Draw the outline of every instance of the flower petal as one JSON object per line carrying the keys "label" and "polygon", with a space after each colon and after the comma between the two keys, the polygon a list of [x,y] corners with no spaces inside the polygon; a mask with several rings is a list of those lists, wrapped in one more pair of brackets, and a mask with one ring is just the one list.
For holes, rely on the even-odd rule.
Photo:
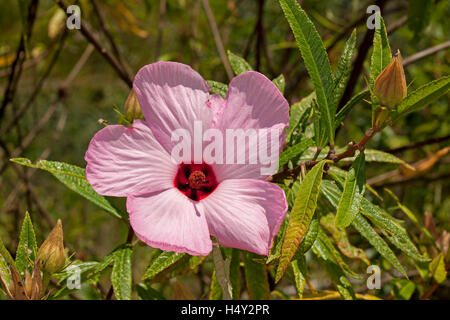
{"label": "flower petal", "polygon": [[176,163],[172,162],[170,156],[157,141],[146,123],[140,120],[135,120],[132,127],[126,127],[119,125],[109,125],[101,130],[92,138],[85,156],[86,164],[86,178],[97,193],[109,196],[120,196],[137,195],[143,192],[152,192],[164,190],[173,187],[173,182],[177,169]]}
{"label": "flower petal", "polygon": [[167,251],[184,252],[193,255],[207,255],[212,249],[212,245],[206,220],[204,215],[195,210],[194,203],[179,191],[173,188],[159,193],[127,198],[127,210],[130,215],[130,222],[132,227],[138,238],[150,246]]}
{"label": "flower petal", "polygon": [[207,104],[209,97],[209,87],[204,79],[195,71],[190,67],[181,63],[171,62],[158,62],[143,67],[138,72],[134,80],[133,86],[144,116],[148,124],[151,128],[155,136],[167,151],[171,153],[172,149],[176,142],[171,142],[171,136],[173,131],[180,128],[187,129],[192,135],[193,131],[194,120],[201,120],[205,129],[210,127],[212,113]]}
{"label": "flower petal", "polygon": [[[232,79],[230,83],[224,108],[212,108],[219,111],[213,117],[218,119],[213,123],[215,127],[221,130],[225,133],[227,129],[268,129],[272,128],[280,131],[277,155],[277,160],[285,139],[285,134],[284,129],[288,126],[289,120],[289,104],[275,85],[266,77],[260,73],[252,71],[248,71]],[[247,178],[256,179],[265,179],[271,174],[262,174],[260,169],[270,165],[262,165],[260,158],[257,164],[249,164],[247,159],[247,164],[243,165],[227,164],[216,166],[217,176],[219,181],[238,178],[243,179]],[[257,141],[258,148],[253,150],[260,150],[263,143],[267,146],[269,156],[271,155],[270,140]],[[246,143],[246,159],[259,156],[253,153],[250,143]]]}
{"label": "flower petal", "polygon": [[278,231],[287,211],[287,203],[283,190],[276,185],[265,181],[249,179],[235,179],[223,181],[212,194],[195,204],[200,212],[204,212],[209,226],[210,233],[218,239],[220,244],[229,247],[237,248],[253,252],[262,255],[268,255],[274,237]]}

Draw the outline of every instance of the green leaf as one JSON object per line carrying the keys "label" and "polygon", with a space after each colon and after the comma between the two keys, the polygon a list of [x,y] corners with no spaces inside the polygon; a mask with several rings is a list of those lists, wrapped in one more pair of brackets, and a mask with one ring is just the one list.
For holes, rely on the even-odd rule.
{"label": "green leaf", "polygon": [[114,256],[114,263],[111,275],[111,281],[115,295],[118,300],[130,300],[132,291],[132,268],[131,264],[132,256],[133,252],[131,246],[123,246],[125,247],[116,250]]}
{"label": "green leaf", "polygon": [[283,74],[280,74],[279,76],[272,80],[272,81],[280,91],[283,95],[284,94],[285,86],[286,83]]}
{"label": "green leaf", "polygon": [[379,11],[375,15],[379,15],[380,23],[380,28],[375,30],[373,42],[373,50],[371,59],[370,74],[370,86],[373,92],[374,81],[378,76],[385,68],[390,62],[392,57],[388,39],[386,29],[383,18],[381,16]]}
{"label": "green leaf", "polygon": [[413,294],[416,288],[416,287],[415,283],[409,280],[405,279],[391,279],[390,283],[392,284],[392,294],[394,299],[397,300],[409,300]]}
{"label": "green leaf", "polygon": [[231,67],[236,75],[238,75],[244,72],[253,70],[249,63],[244,59],[228,50],[227,53],[229,62],[230,62]]}
{"label": "green leaf", "polygon": [[317,147],[322,147],[326,145],[327,140],[334,144],[334,117],[336,108],[334,94],[334,81],[328,57],[322,41],[318,33],[313,24],[296,0],[279,0],[281,6],[293,32],[302,55],[304,62],[315,88],[320,116],[321,131],[324,138],[320,139],[322,144]]}
{"label": "green leaf", "polygon": [[[368,241],[375,249],[378,252],[388,261],[403,274],[406,276],[406,273],[403,267],[398,260],[396,256],[392,251],[387,244],[378,234],[372,227],[366,219],[365,219],[359,212],[354,220],[353,219],[352,225],[362,236],[368,240]],[[342,193],[337,186],[330,182],[332,181],[324,180],[321,185],[321,192],[333,207],[337,208],[339,199],[340,199]],[[362,202],[364,202],[364,197]]]}
{"label": "green leaf", "polygon": [[367,239],[370,244],[390,263],[398,270],[407,277],[406,272],[403,267],[398,260],[396,256],[389,247],[386,243],[375,231],[365,218],[359,213],[353,221],[352,225],[363,237]]}
{"label": "green leaf", "polygon": [[30,264],[28,263],[30,262],[34,263],[37,255],[37,246],[34,229],[28,212],[26,212],[25,217],[23,221],[19,238],[19,242],[16,253],[16,258],[15,262],[18,271],[21,275],[27,268]]}
{"label": "green leaf", "polygon": [[438,99],[441,96],[448,92],[450,88],[450,76],[446,76],[441,78],[434,81],[428,83],[420,87],[414,91],[408,94],[406,98],[397,106],[398,115],[394,117],[393,121],[397,120],[398,118],[419,110],[423,107]]}
{"label": "green leaf", "polygon": [[338,206],[335,223],[337,227],[341,227],[344,228],[350,225],[357,214],[359,210],[361,202],[365,189],[365,157],[364,153],[360,153],[356,158],[351,167],[346,177],[343,192]]}
{"label": "green leaf", "polygon": [[162,251],[151,263],[147,269],[142,279],[145,280],[150,280],[163,271],[179,261],[179,260],[186,255],[183,253],[170,252]]}
{"label": "green leaf", "polygon": [[230,247],[231,251],[230,274],[230,280],[232,287],[232,299],[235,300],[240,300],[241,283],[240,279],[241,275],[240,270],[240,259],[241,251],[238,249],[231,249]]}
{"label": "green leaf", "polygon": [[282,252],[276,275],[276,283],[280,280],[296,251],[300,243],[307,232],[315,211],[317,204],[317,200],[322,179],[323,173],[323,168],[326,162],[325,161],[321,161],[313,167],[313,168],[305,177],[301,184],[289,217],[288,223],[282,248]]}
{"label": "green leaf", "polygon": [[295,283],[299,299],[303,298],[304,287],[305,289],[307,271],[306,260],[304,256],[301,256],[296,259],[291,261],[291,266],[293,271]]}
{"label": "green leaf", "polygon": [[87,181],[85,177],[85,169],[81,168],[77,166],[61,162],[53,161],[41,160],[34,165],[29,159],[23,158],[15,158],[10,160],[21,165],[22,165],[34,168],[38,168],[49,172],[70,189],[75,192],[84,197],[109,213],[116,217],[121,218],[121,216],[117,210],[102,196],[95,192],[91,186]]}
{"label": "green leaf", "polygon": [[270,290],[268,280],[266,265],[255,261],[254,259],[259,259],[262,257],[250,252],[245,252],[244,257],[244,268],[247,288],[248,290],[249,298],[255,300],[265,300],[269,299],[270,294]]}
{"label": "green leaf", "polygon": [[435,280],[437,283],[441,283],[445,281],[447,277],[447,271],[446,271],[444,258],[442,253],[441,253],[433,259],[429,266],[429,268],[431,275]]}
{"label": "green leaf", "polygon": [[306,128],[307,123],[311,116],[313,111],[312,106],[312,101],[315,97],[315,91],[310,94],[301,100],[301,101],[291,105],[290,110],[289,128],[287,133],[286,140],[291,146],[297,142],[295,138],[300,137]]}
{"label": "green leaf", "polygon": [[14,268],[15,266],[15,262],[10,253],[5,246],[1,238],[0,239],[0,257],[4,257],[3,258],[7,264],[12,265]]}
{"label": "green leaf", "polygon": [[365,90],[360,92],[351,98],[339,111],[336,115],[335,124],[335,128],[337,128],[342,122],[345,118],[347,114],[351,111],[354,106],[364,99],[369,96],[369,90]]}
{"label": "green leaf", "polygon": [[354,291],[350,283],[340,268],[336,263],[332,255],[323,243],[318,238],[314,244],[312,248],[314,253],[321,263],[325,266],[326,270],[330,277],[334,285],[342,297],[347,300],[351,300],[355,299]]}
{"label": "green leaf", "polygon": [[405,230],[390,218],[390,215],[381,208],[373,204],[367,199],[363,199],[361,203],[361,213],[367,217],[377,226],[381,229],[387,231],[386,235],[389,241],[393,244],[399,249],[413,259],[420,262],[425,262],[429,261],[429,259],[420,254],[420,253],[414,244],[410,239]]}
{"label": "green leaf", "polygon": [[228,87],[226,84],[219,82],[211,80],[207,80],[207,84],[209,85],[210,89],[210,93],[215,94],[219,94],[222,98],[226,98]]}
{"label": "green leaf", "polygon": [[[412,170],[416,170],[413,167],[403,160],[393,155],[379,150],[371,149],[365,149],[364,153],[365,155],[365,161],[368,162],[375,162],[386,163],[399,164],[404,166]],[[351,161],[353,161],[356,159],[353,157],[349,158],[348,158],[341,160],[345,162]]]}
{"label": "green leaf", "polygon": [[337,106],[341,98],[343,93],[352,69],[351,67],[356,43],[356,29],[354,29],[350,37],[345,44],[344,51],[339,60],[337,68],[335,75],[334,91],[335,97],[335,105]]}
{"label": "green leaf", "polygon": [[367,265],[370,265],[370,262],[367,257],[363,249],[353,246],[350,242],[347,234],[345,229],[337,228],[334,226],[335,217],[331,212],[326,215],[322,215],[320,219],[320,223],[332,236],[339,249],[343,254],[349,258],[354,259],[358,259],[362,261]]}
{"label": "green leaf", "polygon": [[327,249],[330,253],[334,259],[334,260],[346,275],[355,279],[362,279],[362,277],[358,274],[351,270],[350,268],[345,262],[341,254],[335,247],[323,230],[320,226],[318,229],[318,239],[320,239],[320,241]]}
{"label": "green leaf", "polygon": [[216,271],[214,270],[212,275],[210,288],[209,297],[208,299],[211,300],[222,300],[223,298],[222,289],[217,279],[216,275]]}
{"label": "green leaf", "polygon": [[296,252],[294,258],[298,258],[299,256],[303,256],[310,250],[316,239],[319,231],[319,225],[318,216],[316,212],[311,220],[309,227]]}
{"label": "green leaf", "polygon": [[139,299],[144,300],[166,300],[164,296],[157,290],[153,288],[152,288],[150,284],[141,283],[136,286],[136,288]]}
{"label": "green leaf", "polygon": [[290,160],[294,159],[305,151],[314,144],[313,140],[309,138],[306,138],[288,149],[282,152],[279,159],[279,168],[281,168]]}

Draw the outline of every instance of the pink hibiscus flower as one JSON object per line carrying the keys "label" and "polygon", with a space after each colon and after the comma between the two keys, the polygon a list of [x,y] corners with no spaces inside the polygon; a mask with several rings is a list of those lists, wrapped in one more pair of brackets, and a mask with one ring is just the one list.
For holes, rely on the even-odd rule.
{"label": "pink hibiscus flower", "polygon": [[[127,209],[132,227],[138,238],[150,246],[168,251],[183,252],[193,255],[207,255],[212,249],[211,235],[217,238],[221,245],[242,249],[262,255],[268,255],[273,240],[286,214],[287,204],[283,190],[276,185],[265,181],[269,176],[261,174],[261,164],[242,164],[188,163],[175,164],[171,156],[172,148],[178,143],[171,140],[172,131],[182,128],[193,134],[194,121],[201,121],[203,128],[214,128],[223,132],[227,129],[248,129],[275,128],[281,132],[287,127],[289,119],[289,108],[288,103],[273,83],[259,72],[246,72],[231,80],[226,99],[209,93],[210,89],[205,80],[189,66],[173,62],[159,62],[143,67],[136,75],[133,86],[144,116],[146,120],[135,120],[131,127],[119,125],[109,125],[98,132],[92,139],[85,156],[87,162],[86,179],[99,194],[108,196],[127,197]],[[254,157],[251,150],[247,143],[245,152],[248,157]],[[279,147],[283,146],[285,135],[280,134]]]}

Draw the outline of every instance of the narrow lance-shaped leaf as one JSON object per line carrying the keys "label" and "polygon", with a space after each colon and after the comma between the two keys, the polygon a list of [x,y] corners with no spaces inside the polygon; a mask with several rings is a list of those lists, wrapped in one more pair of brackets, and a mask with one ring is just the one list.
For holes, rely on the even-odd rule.
{"label": "narrow lance-shaped leaf", "polygon": [[[385,163],[400,164],[410,169],[411,170],[415,170],[413,167],[403,160],[393,155],[379,150],[371,149],[365,149],[364,153],[365,155],[365,161],[368,162],[378,162]],[[348,158],[341,160],[344,161],[353,161],[356,159],[352,157],[353,158]]]}
{"label": "narrow lance-shaped leaf", "polygon": [[365,188],[365,157],[364,153],[360,153],[356,158],[351,167],[346,177],[344,187],[337,211],[335,225],[344,228],[349,226],[359,211],[361,200],[364,194]]}
{"label": "narrow lance-shaped leaf", "polygon": [[147,269],[142,279],[145,280],[149,280],[179,261],[179,260],[185,256],[185,253],[167,252],[163,251],[155,258]]}
{"label": "narrow lance-shaped leaf", "polygon": [[334,87],[335,95],[335,104],[336,108],[341,98],[347,82],[351,71],[352,70],[351,66],[355,49],[356,41],[356,29],[354,29],[350,37],[347,41],[345,45],[344,51],[339,60],[338,63],[337,69],[335,73],[335,89]]}
{"label": "narrow lance-shaped leaf", "polygon": [[323,168],[326,162],[325,161],[321,161],[313,167],[313,168],[306,176],[301,184],[292,209],[290,215],[282,248],[282,252],[276,275],[276,281],[280,280],[296,251],[299,245],[306,233],[313,217],[317,204],[317,200],[322,179],[323,173]]}
{"label": "narrow lance-shaped leaf", "polygon": [[[353,219],[352,225],[362,236],[368,240],[368,241],[375,249],[378,252],[388,261],[403,274],[406,275],[406,273],[403,267],[398,260],[396,256],[392,251],[387,244],[378,234],[364,217],[360,213],[359,212],[354,220]],[[321,192],[333,207],[337,208],[339,199],[340,199],[342,193],[337,186],[332,184],[331,181],[324,181],[321,185]]]}
{"label": "narrow lance-shaped leaf", "polygon": [[259,256],[249,252],[244,253],[244,266],[246,282],[249,295],[250,299],[259,300],[265,300],[269,298],[270,292],[268,278],[266,265],[253,260],[259,258]]}
{"label": "narrow lance-shaped leaf", "polygon": [[272,80],[272,81],[280,91],[283,95],[284,94],[285,86],[286,83],[283,74],[280,74],[280,75]]}
{"label": "narrow lance-shaped leaf", "polygon": [[23,221],[19,238],[19,243],[17,248],[16,257],[16,266],[19,273],[23,273],[27,268],[30,261],[33,262],[35,261],[37,252],[37,246],[34,229],[28,212],[26,212],[25,217]]}
{"label": "narrow lance-shaped leaf", "polygon": [[290,110],[289,128],[286,136],[286,140],[291,146],[297,142],[297,138],[302,136],[301,134],[305,128],[308,121],[312,114],[312,101],[315,96],[315,92],[313,92],[295,104],[291,105]]}
{"label": "narrow lance-shaped leaf", "polygon": [[319,260],[325,267],[327,272],[336,288],[342,297],[347,300],[351,300],[355,299],[355,295],[352,287],[345,275],[336,263],[332,255],[320,239],[318,238],[315,242],[312,248],[314,253]]}
{"label": "narrow lance-shaped leaf", "polygon": [[322,41],[315,27],[307,15],[300,6],[296,0],[279,0],[281,6],[293,32],[300,50],[306,67],[314,85],[316,92],[318,106],[320,113],[321,132],[324,132],[324,136],[327,138],[319,147],[325,146],[327,140],[334,145],[334,117],[335,113],[334,100],[334,81],[328,57]]}
{"label": "narrow lance-shaped leaf", "polygon": [[284,166],[288,161],[294,159],[314,144],[313,140],[309,138],[306,138],[295,145],[286,150],[281,153],[279,160],[279,166],[280,168]]}
{"label": "narrow lance-shaped leaf", "polygon": [[303,298],[303,294],[306,282],[307,271],[306,260],[304,256],[301,256],[296,259],[291,261],[291,265],[293,272],[295,283],[295,284],[299,298],[301,299]]}
{"label": "narrow lance-shaped leaf", "polygon": [[383,239],[377,234],[364,217],[359,213],[353,221],[352,225],[363,237],[367,239],[372,246],[388,261],[398,270],[404,275],[407,276],[405,270],[398,260],[396,256],[389,247]]}
{"label": "narrow lance-shaped leaf", "polygon": [[120,300],[130,300],[132,291],[132,272],[131,261],[133,252],[131,246],[125,246],[117,250],[116,251],[114,257],[114,264],[111,275],[111,281],[116,298]]}
{"label": "narrow lance-shaped leaf", "polygon": [[29,159],[23,158],[15,158],[10,160],[21,165],[22,165],[34,168],[38,168],[49,172],[70,189],[74,191],[116,217],[120,218],[121,216],[117,210],[102,196],[95,192],[94,190],[85,178],[85,169],[81,168],[77,166],[61,162],[54,161],[40,160],[37,164],[33,164]]}
{"label": "narrow lance-shaped leaf", "polygon": [[236,75],[238,75],[244,72],[253,70],[252,69],[252,68],[248,62],[244,59],[228,50],[227,53],[229,62],[230,62],[231,67]]}
{"label": "narrow lance-shaped leaf", "polygon": [[410,239],[405,230],[401,227],[395,222],[389,218],[389,214],[379,207],[373,204],[367,199],[363,199],[361,206],[361,212],[373,222],[377,226],[383,230],[387,230],[386,235],[390,242],[403,252],[415,260],[421,262],[425,262],[429,261],[429,259],[420,254],[420,253],[414,244]]}
{"label": "narrow lance-shaped leaf", "polygon": [[391,51],[388,39],[386,29],[383,18],[381,16],[379,11],[376,14],[380,22],[380,28],[376,28],[373,41],[373,50],[371,59],[370,74],[370,85],[373,92],[373,87],[375,80],[378,76],[384,69],[388,65],[392,58]]}
{"label": "narrow lance-shaped leaf", "polygon": [[339,111],[336,115],[335,120],[335,128],[337,128],[345,118],[347,114],[351,111],[353,107],[364,99],[369,95],[369,91],[368,90],[364,90],[352,97]]}
{"label": "narrow lance-shaped leaf", "polygon": [[446,76],[441,78],[434,81],[428,83],[420,87],[414,91],[408,94],[404,100],[397,106],[398,115],[394,117],[393,121],[409,113],[420,110],[423,107],[435,101],[441,96],[445,94],[449,91],[450,87],[450,76]]}

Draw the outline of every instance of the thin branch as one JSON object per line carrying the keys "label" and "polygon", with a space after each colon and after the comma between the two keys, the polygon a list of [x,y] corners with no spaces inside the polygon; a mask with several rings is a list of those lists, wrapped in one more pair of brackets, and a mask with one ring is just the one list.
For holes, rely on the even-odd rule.
{"label": "thin branch", "polygon": [[[122,67],[115,57],[108,51],[102,45],[82,20],[80,23],[80,31],[88,42],[92,43],[94,46],[113,68],[122,80],[127,84],[129,88],[132,88],[132,80],[125,70],[122,69]],[[69,15],[67,12],[67,6],[63,0],[55,0],[58,5],[62,8],[67,15]]]}
{"label": "thin branch", "polygon": [[217,49],[225,69],[227,75],[230,81],[233,76],[233,72],[230,64],[227,57],[221,37],[211,8],[209,4],[209,0],[202,0],[202,4],[210,26],[215,42]]}
{"label": "thin branch", "polygon": [[444,50],[450,47],[450,40],[448,41],[430,48],[426,49],[406,58],[403,61],[403,66],[406,66],[413,63],[426,57],[434,54],[442,50]]}
{"label": "thin branch", "polygon": [[166,7],[166,0],[160,0],[159,7],[158,29],[158,33],[155,46],[155,56],[154,60],[157,61],[160,55],[162,43],[164,28],[165,21]]}
{"label": "thin branch", "polygon": [[94,10],[94,12],[99,20],[100,26],[108,41],[115,56],[120,64],[122,68],[128,75],[131,78],[130,68],[129,67],[124,59],[123,59],[111,33],[107,25],[96,0],[91,0]]}
{"label": "thin branch", "polygon": [[400,147],[383,151],[385,152],[394,154],[403,152],[408,150],[415,149],[428,145],[443,142],[449,140],[450,140],[450,135],[449,135],[441,137],[433,138],[432,138],[418,142],[416,142]]}

